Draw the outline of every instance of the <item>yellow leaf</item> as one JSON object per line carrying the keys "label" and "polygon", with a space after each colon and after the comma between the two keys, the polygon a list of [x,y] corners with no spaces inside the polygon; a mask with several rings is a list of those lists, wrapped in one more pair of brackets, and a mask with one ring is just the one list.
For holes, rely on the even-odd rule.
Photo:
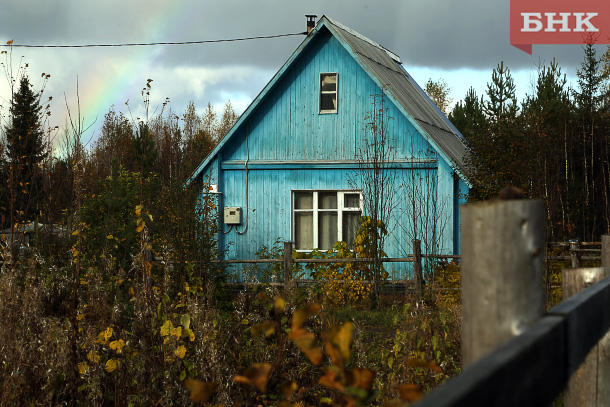
{"label": "yellow leaf", "polygon": [[365,368],[354,368],[347,371],[345,375],[345,385],[355,387],[369,391],[371,390],[373,382],[374,382],[375,374],[372,370]]}
{"label": "yellow leaf", "polygon": [[72,232],[72,236],[75,236],[79,234],[79,230],[76,230]]}
{"label": "yellow leaf", "polygon": [[318,313],[320,310],[320,306],[317,304],[311,304],[305,308],[295,311],[292,322],[292,327],[293,331],[301,327],[304,322],[311,316]]}
{"label": "yellow leaf", "polygon": [[86,374],[90,368],[88,364],[86,362],[82,362],[77,364],[79,374]]}
{"label": "yellow leaf", "polygon": [[265,322],[253,325],[250,330],[252,335],[256,337],[261,335],[259,334],[263,333],[266,337],[272,335],[275,331],[275,325],[273,321],[265,321]]}
{"label": "yellow leaf", "polygon": [[239,375],[235,375],[233,379],[235,383],[242,383],[251,385],[257,388],[261,393],[265,392],[267,383],[269,378],[269,374],[271,370],[271,365],[267,363],[253,363],[247,370],[244,376]]}
{"label": "yellow leaf", "polygon": [[172,325],[171,321],[167,320],[165,324],[162,326],[160,330],[160,334],[162,337],[170,335],[171,330],[173,330],[173,323]]}
{"label": "yellow leaf", "polygon": [[170,334],[175,336],[179,339],[182,335],[182,327],[178,326],[171,330]]}
{"label": "yellow leaf", "polygon": [[188,328],[184,328],[183,331],[181,338],[182,339],[186,339],[188,338],[191,342],[195,340],[195,336],[194,332],[190,329]]}
{"label": "yellow leaf", "polygon": [[423,397],[423,391],[421,391],[417,385],[413,384],[402,384],[397,389],[401,399],[410,403],[414,403]]}
{"label": "yellow leaf", "polygon": [[98,363],[100,361],[100,357],[96,352],[92,350],[87,355],[87,359],[94,363]]}
{"label": "yellow leaf", "polygon": [[343,385],[341,383],[338,379],[338,372],[335,368],[331,367],[331,368],[325,370],[325,374],[319,378],[319,382],[322,386],[342,392],[344,391]]}
{"label": "yellow leaf", "polygon": [[323,356],[320,348],[316,346],[315,341],[315,337],[313,333],[309,332],[302,328],[298,328],[290,333],[289,337],[306,355],[314,365],[318,365],[322,362]]}
{"label": "yellow leaf", "polygon": [[191,400],[196,403],[207,402],[210,396],[213,392],[216,386],[216,384],[212,382],[203,382],[199,380],[192,379],[188,379],[184,382],[186,387],[190,393]]}
{"label": "yellow leaf", "polygon": [[275,298],[274,305],[274,310],[276,314],[279,314],[284,312],[286,304],[286,302],[283,298],[278,296],[278,297]]}
{"label": "yellow leaf", "polygon": [[298,388],[298,386],[296,382],[292,381],[286,381],[288,382],[284,382],[281,386],[281,391],[283,395],[285,398],[289,398]]}
{"label": "yellow leaf", "polygon": [[123,339],[119,339],[119,340],[112,341],[109,345],[110,349],[115,350],[118,354],[122,353],[122,350],[125,345],[125,343]]}
{"label": "yellow leaf", "polygon": [[180,323],[185,329],[189,329],[190,327],[190,316],[187,314],[183,314],[180,319]]}
{"label": "yellow leaf", "polygon": [[135,213],[137,217],[141,216],[142,207],[139,205],[137,205],[136,208]]}
{"label": "yellow leaf", "polygon": [[112,327],[108,327],[105,331],[100,332],[97,337],[96,342],[103,345],[107,345],[113,333],[113,329]]}
{"label": "yellow leaf", "polygon": [[145,227],[145,222],[142,220],[141,220],[136,230],[138,233],[142,232],[142,231]]}
{"label": "yellow leaf", "polygon": [[339,365],[350,358],[350,348],[354,326],[350,321],[340,327],[334,326],[322,334],[325,344],[326,353],[331,357],[333,364]]}
{"label": "yellow leaf", "polygon": [[422,359],[410,358],[405,362],[405,366],[409,367],[413,367],[426,368],[432,370],[433,370],[439,373],[443,373],[443,371],[441,367],[440,367],[435,363],[431,361],[427,361]]}
{"label": "yellow leaf", "polygon": [[77,315],[76,319],[79,321],[83,320],[85,318],[85,314],[80,314],[78,315]]}
{"label": "yellow leaf", "polygon": [[110,359],[106,362],[105,369],[107,372],[111,372],[117,369],[120,365],[120,361],[115,359]]}
{"label": "yellow leaf", "polygon": [[180,345],[174,352],[175,355],[181,359],[184,358],[184,357],[186,353],[186,348],[184,345]]}

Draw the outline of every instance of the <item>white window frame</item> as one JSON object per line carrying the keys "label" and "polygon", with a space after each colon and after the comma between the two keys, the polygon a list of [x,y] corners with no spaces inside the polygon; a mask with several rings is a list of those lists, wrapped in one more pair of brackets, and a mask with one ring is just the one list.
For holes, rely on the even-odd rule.
{"label": "white window frame", "polygon": [[[344,212],[359,212],[362,217],[363,207],[363,195],[361,190],[322,190],[304,189],[302,190],[291,190],[291,235],[297,252],[309,252],[316,249],[325,251],[331,248],[319,248],[319,226],[318,228],[319,213],[326,212],[337,212],[337,237],[336,241],[343,241],[343,230],[342,225]],[[296,248],[296,240],[295,213],[304,213],[308,212],[313,214],[312,218],[313,226],[313,249],[300,249]],[[337,209],[322,209],[318,208],[318,193],[328,193],[334,191],[337,195]],[[295,209],[296,204],[295,193],[309,192],[313,193],[312,202],[312,209]],[[359,194],[359,203],[358,207],[345,207],[345,194]]]}
{"label": "white window frame", "polygon": [[[319,114],[330,114],[338,112],[338,101],[339,103],[338,94],[338,72],[325,72],[319,74],[319,79],[318,83],[319,89]],[[336,108],[334,109],[330,109],[322,110],[322,94],[335,94]],[[335,79],[336,87],[334,91],[322,91],[322,78],[327,75],[334,75]]]}

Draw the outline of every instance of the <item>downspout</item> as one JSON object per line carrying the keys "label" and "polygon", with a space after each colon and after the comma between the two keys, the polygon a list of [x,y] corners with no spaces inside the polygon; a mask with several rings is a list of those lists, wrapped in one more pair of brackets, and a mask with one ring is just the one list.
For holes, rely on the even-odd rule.
{"label": "downspout", "polygon": [[248,216],[249,200],[248,191],[249,193],[248,186],[248,173],[249,151],[249,121],[248,121],[245,128],[246,148],[246,154],[247,152],[246,159],[244,164],[245,176],[245,189],[246,195],[245,216],[244,221],[245,225],[242,231],[237,230],[237,226],[235,229],[239,235],[243,235],[247,231],[248,225]]}
{"label": "downspout", "polygon": [[[219,196],[218,207],[223,209],[224,205],[224,177],[222,173],[221,165],[222,161],[222,154],[219,152],[216,159],[217,161],[218,182],[219,186]],[[224,235],[228,234],[233,228],[232,224],[227,231],[224,231],[224,223],[222,220],[222,216],[223,215],[219,214],[219,231]],[[224,248],[224,237],[222,243]]]}

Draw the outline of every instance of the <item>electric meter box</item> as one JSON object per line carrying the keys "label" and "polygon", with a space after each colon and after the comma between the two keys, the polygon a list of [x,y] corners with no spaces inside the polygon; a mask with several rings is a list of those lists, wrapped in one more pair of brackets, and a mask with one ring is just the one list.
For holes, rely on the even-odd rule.
{"label": "electric meter box", "polygon": [[239,207],[225,207],[224,210],[224,223],[227,225],[237,225],[241,224],[241,208]]}

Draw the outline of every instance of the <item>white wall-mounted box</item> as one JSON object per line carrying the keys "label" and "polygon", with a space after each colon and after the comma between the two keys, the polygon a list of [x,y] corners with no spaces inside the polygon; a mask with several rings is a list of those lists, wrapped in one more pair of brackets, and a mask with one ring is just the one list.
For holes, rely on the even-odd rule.
{"label": "white wall-mounted box", "polygon": [[225,207],[224,210],[224,223],[227,225],[237,225],[241,224],[241,208],[239,207]]}

